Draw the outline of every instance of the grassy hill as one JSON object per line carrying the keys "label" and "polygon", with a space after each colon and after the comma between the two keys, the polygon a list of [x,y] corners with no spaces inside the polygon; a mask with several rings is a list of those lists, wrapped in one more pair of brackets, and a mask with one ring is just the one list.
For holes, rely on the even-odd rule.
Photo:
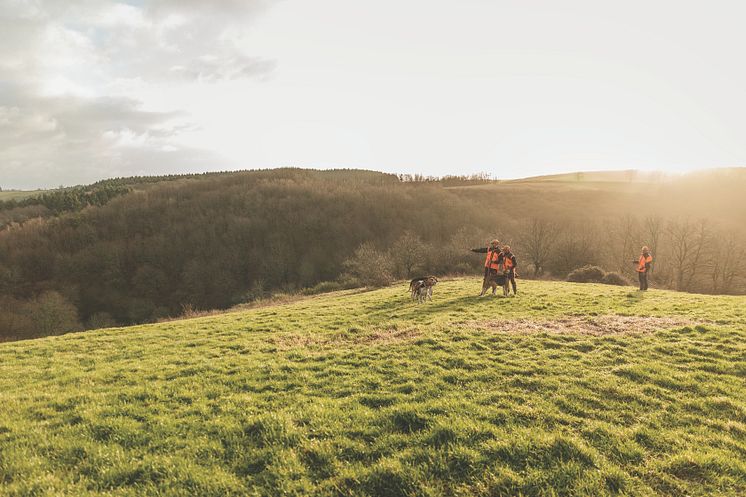
{"label": "grassy hill", "polygon": [[193,319],[0,344],[0,496],[85,495],[339,495],[408,496],[420,495],[737,496],[746,492],[746,298],[705,296],[656,290],[641,294],[631,288],[534,281],[521,282],[518,298],[477,298],[479,279],[465,278],[439,283],[432,302],[418,305],[409,300],[404,284],[370,292],[348,291],[316,296],[286,304]]}
{"label": "grassy hill", "polygon": [[533,177],[474,186],[452,187],[463,195],[481,198],[483,204],[489,200],[497,202],[514,217],[541,217],[550,212],[555,216],[573,219],[611,219],[626,215],[642,217],[649,216],[698,219],[705,218],[740,233],[746,220],[746,204],[743,199],[743,192],[746,187],[746,168],[723,168],[695,172],[683,175],[665,175],[661,173],[637,171],[610,171],[582,172]]}
{"label": "grassy hill", "polygon": [[7,201],[14,200],[19,201],[30,197],[37,196],[45,192],[45,190],[24,191],[22,190],[4,190],[0,192],[0,201]]}
{"label": "grassy hill", "polygon": [[525,273],[565,279],[572,270],[593,264],[635,280],[632,261],[643,244],[650,246],[655,257],[654,286],[717,294],[746,294],[746,168],[711,171],[655,181],[655,175],[633,171],[580,173],[493,183],[465,178],[404,180],[396,175],[356,170],[283,169],[180,176],[119,178],[52,192],[21,202],[0,202],[0,309],[0,341],[43,336],[76,330],[145,323],[180,314],[182,308],[222,309],[275,292],[288,293],[343,279],[345,288],[362,283],[347,277],[345,263],[364,245],[383,254],[377,273],[402,278],[419,272],[441,274],[476,272],[481,261],[468,250],[496,237],[512,247]]}

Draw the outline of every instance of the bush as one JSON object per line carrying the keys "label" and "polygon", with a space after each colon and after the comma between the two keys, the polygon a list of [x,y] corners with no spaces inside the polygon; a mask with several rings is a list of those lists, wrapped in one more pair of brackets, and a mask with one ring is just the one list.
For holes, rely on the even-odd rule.
{"label": "bush", "polygon": [[631,284],[628,279],[622,275],[616,272],[608,272],[602,277],[601,283],[609,285],[627,286]]}
{"label": "bush", "polygon": [[431,251],[424,244],[420,237],[409,231],[407,231],[395,242],[389,251],[388,256],[393,266],[396,276],[403,278],[410,278],[416,273],[421,272],[426,255]]}
{"label": "bush", "polygon": [[583,267],[575,269],[568,274],[567,281],[571,282],[588,283],[601,283],[606,273],[603,269],[597,266],[587,265]]}
{"label": "bush", "polygon": [[331,292],[340,290],[344,289],[344,285],[342,283],[334,281],[324,281],[317,284],[312,287],[304,289],[300,292],[304,295],[312,295]]}
{"label": "bush", "polygon": [[364,243],[357,248],[353,256],[345,261],[343,265],[347,274],[343,276],[342,280],[351,280],[356,279],[368,286],[379,287],[389,285],[393,280],[393,264],[387,253],[378,250],[370,243]]}
{"label": "bush", "polygon": [[583,283],[599,283],[611,285],[624,286],[630,285],[630,282],[622,275],[616,272],[606,272],[601,267],[589,265],[571,271],[567,278],[567,281]]}
{"label": "bush", "polygon": [[26,312],[32,323],[35,335],[40,337],[82,330],[84,328],[79,321],[76,307],[65,297],[57,291],[48,291],[26,303]]}
{"label": "bush", "polygon": [[89,319],[87,323],[87,329],[100,329],[114,327],[118,325],[111,315],[105,312],[97,312],[92,315]]}

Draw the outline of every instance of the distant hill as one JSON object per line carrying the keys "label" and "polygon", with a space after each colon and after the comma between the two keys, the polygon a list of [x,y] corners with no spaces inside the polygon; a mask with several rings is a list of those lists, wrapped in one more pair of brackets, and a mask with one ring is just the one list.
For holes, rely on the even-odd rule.
{"label": "distant hill", "polygon": [[563,174],[497,182],[487,185],[456,187],[465,192],[476,191],[475,196],[486,197],[493,195],[517,216],[524,217],[553,215],[580,219],[595,218],[612,218],[630,214],[638,217],[655,216],[674,218],[707,219],[714,223],[718,223],[740,232],[746,224],[746,201],[743,194],[746,189],[746,167],[703,171],[684,175],[666,176],[661,174],[631,171],[617,171]]}
{"label": "distant hill", "polygon": [[480,278],[444,279],[436,286],[432,302],[419,305],[410,300],[405,283],[374,291],[337,292],[280,305],[129,328],[115,328],[0,345],[0,496],[99,496],[377,496],[396,497],[428,495],[628,497],[701,496],[738,497],[746,495],[746,462],[743,452],[746,411],[746,297],[708,296],[656,290],[641,295],[629,288],[542,281],[521,281],[517,298],[477,298]]}
{"label": "distant hill", "polygon": [[681,175],[676,175],[666,174],[662,172],[654,172],[632,170],[608,171],[586,171],[529,177],[509,181],[515,183],[550,182],[591,183],[649,183],[666,181]]}
{"label": "distant hill", "polygon": [[279,292],[291,293],[315,287],[369,285],[419,274],[473,274],[481,271],[482,257],[469,251],[496,237],[513,247],[522,277],[564,278],[573,270],[591,263],[633,281],[637,277],[632,264],[643,244],[651,246],[654,255],[653,286],[708,293],[745,293],[746,289],[746,175],[739,169],[705,172],[659,181],[616,181],[620,173],[588,173],[590,177],[575,181],[571,175],[515,181],[489,181],[483,177],[436,179],[353,170],[319,170],[286,169],[162,177],[122,178],[42,194],[32,199],[0,203],[0,308],[0,339],[31,337],[105,325],[142,323],[180,314],[186,309],[221,309]]}
{"label": "distant hill", "polygon": [[34,190],[30,191],[14,190],[0,190],[0,201],[21,200],[31,197],[33,197],[45,192],[45,190]]}
{"label": "distant hill", "polygon": [[675,173],[660,171],[644,171],[632,169],[624,170],[594,171],[585,171],[537,176],[505,181],[515,183],[555,182],[564,183],[673,183],[683,180],[687,180],[707,178],[715,180],[728,179],[735,179],[746,180],[746,167],[733,167],[731,168],[716,168],[700,170],[686,173]]}

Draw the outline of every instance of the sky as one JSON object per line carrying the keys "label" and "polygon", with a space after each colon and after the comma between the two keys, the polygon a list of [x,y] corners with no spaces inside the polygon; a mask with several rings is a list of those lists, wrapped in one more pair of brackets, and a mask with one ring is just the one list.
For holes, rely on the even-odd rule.
{"label": "sky", "polygon": [[631,169],[676,171],[746,165],[746,66],[744,62],[746,3],[739,1],[657,1],[421,0],[138,0],[0,0],[0,188],[28,189],[83,184],[110,177],[276,167],[353,168],[432,175],[487,173],[499,179],[584,170]]}

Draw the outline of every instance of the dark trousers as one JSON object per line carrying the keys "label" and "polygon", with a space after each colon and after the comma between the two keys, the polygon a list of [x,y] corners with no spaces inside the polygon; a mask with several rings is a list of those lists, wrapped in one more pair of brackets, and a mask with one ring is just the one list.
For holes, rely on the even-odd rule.
{"label": "dark trousers", "polygon": [[515,278],[515,274],[513,269],[510,269],[508,273],[507,277],[511,283],[514,295],[517,293],[517,287]]}
{"label": "dark trousers", "polygon": [[644,291],[648,289],[648,284],[647,273],[648,272],[644,271],[642,272],[638,272],[639,281],[640,285],[640,290]]}

